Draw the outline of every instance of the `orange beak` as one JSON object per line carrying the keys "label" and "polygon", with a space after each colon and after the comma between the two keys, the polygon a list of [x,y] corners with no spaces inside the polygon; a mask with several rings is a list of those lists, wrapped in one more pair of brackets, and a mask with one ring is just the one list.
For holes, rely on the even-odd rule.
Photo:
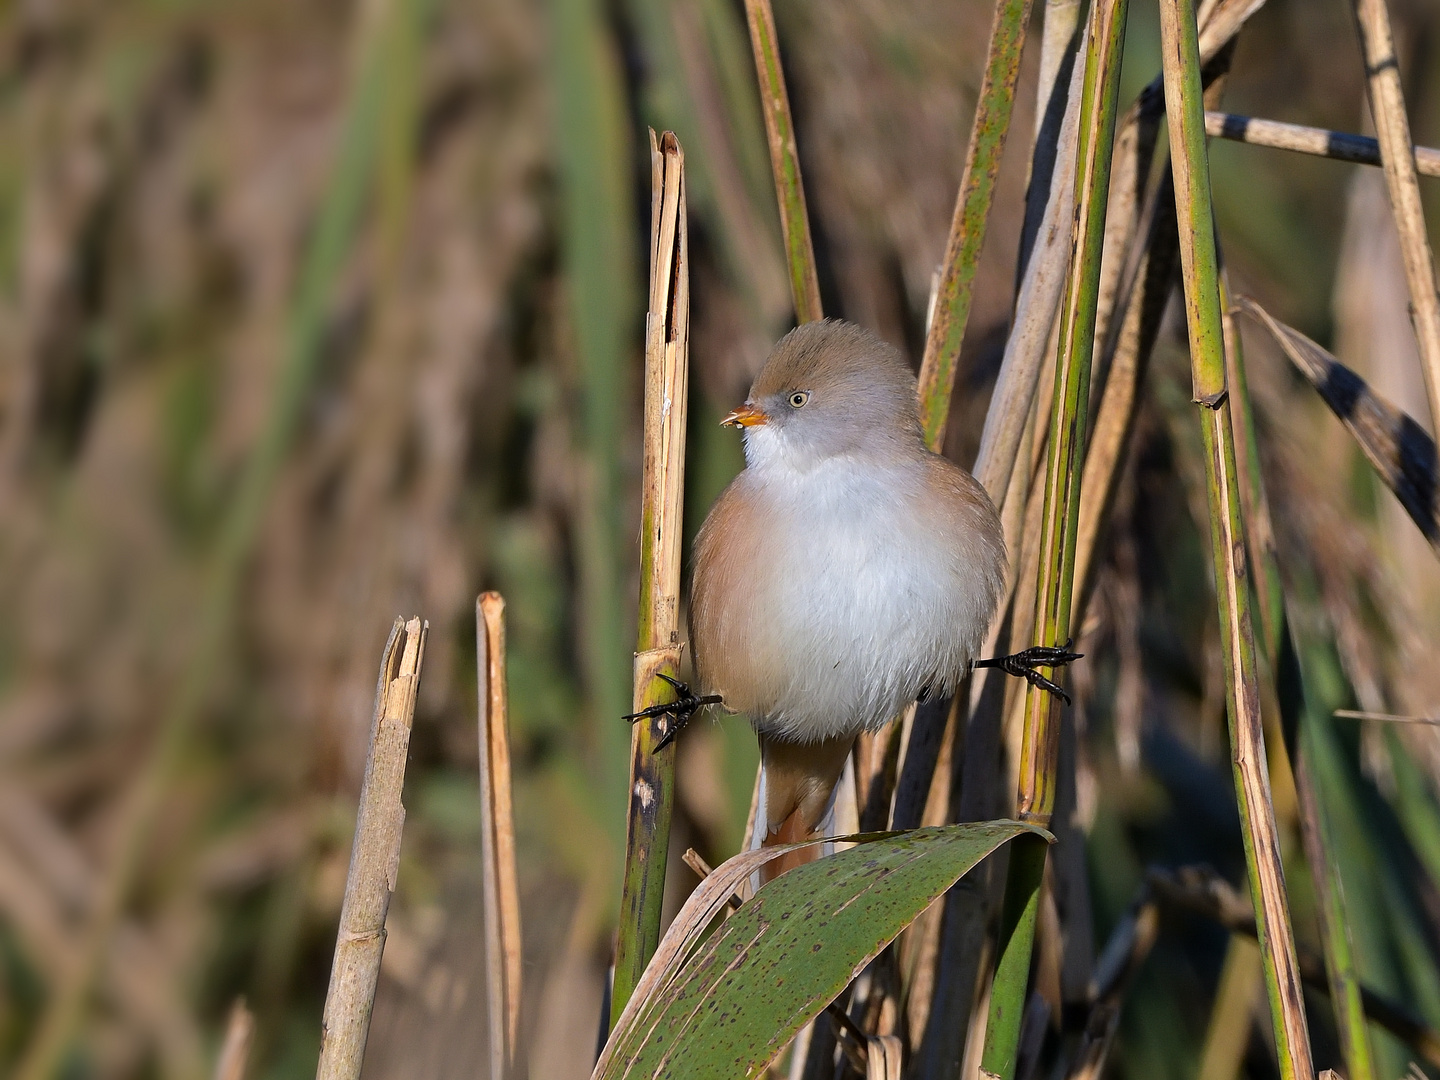
{"label": "orange beak", "polygon": [[763,411],[747,403],[730,412],[721,423],[721,426],[747,427],[764,425],[768,423],[768,418]]}

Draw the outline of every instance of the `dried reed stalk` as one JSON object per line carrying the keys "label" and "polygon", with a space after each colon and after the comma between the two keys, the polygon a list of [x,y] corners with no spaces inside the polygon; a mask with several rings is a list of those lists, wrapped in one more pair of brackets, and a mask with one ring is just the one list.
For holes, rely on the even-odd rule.
{"label": "dried reed stalk", "polygon": [[[652,207],[649,310],[646,331],[640,595],[634,675],[634,706],[638,711],[674,697],[672,688],[657,676],[679,677],[680,643],[679,609],[685,440],[688,392],[689,270],[683,151],[674,133],[666,132],[658,141],[651,131]],[[612,1019],[620,1017],[659,942],[674,792],[674,741],[657,750],[676,720],[665,714],[635,723],[632,732],[627,844],[611,1012]]]}
{"label": "dried reed stalk", "polygon": [[481,809],[482,883],[487,969],[487,1011],[489,1034],[490,1074],[493,1080],[502,1080],[513,1073],[518,1049],[522,985],[520,916],[516,867],[508,722],[508,698],[504,617],[505,602],[498,592],[485,592],[476,600],[479,770]]}
{"label": "dried reed stalk", "polygon": [[[1342,161],[1377,166],[1382,165],[1382,156],[1378,140],[1370,137],[1307,126],[1207,110],[1205,117],[1207,135],[1262,147],[1280,149]],[[1440,150],[1419,146],[1411,146],[1415,171],[1421,175],[1440,178]]]}
{"label": "dried reed stalk", "polygon": [[213,1073],[213,1080],[245,1080],[255,1029],[255,1018],[242,999],[237,999],[233,1004],[228,1017],[224,1036]]}
{"label": "dried reed stalk", "polygon": [[[1059,643],[1068,637],[1081,478],[1089,404],[1089,386],[1122,52],[1128,3],[1124,0],[1101,0],[1092,6],[1079,125],[1071,264],[1062,311],[1036,584],[1035,625],[1040,642]],[[1012,848],[982,1063],[983,1071],[1005,1080],[1015,1075],[1021,1021],[1048,845],[1024,839]],[[1017,818],[1044,827],[1049,823],[1055,796],[1059,725],[1058,700],[1046,692],[1030,688],[1021,750]]]}
{"label": "dried reed stalk", "polygon": [[786,264],[798,322],[818,321],[823,318],[817,273],[794,129],[770,0],[744,0],[756,67],[785,246]]}
{"label": "dried reed stalk", "polygon": [[386,934],[385,921],[398,874],[405,810],[401,800],[408,749],[429,626],[418,618],[396,620],[385,648],[380,669],[368,756],[361,790],[353,844],[323,1020],[317,1080],[359,1080]]}
{"label": "dried reed stalk", "polygon": [[972,472],[998,505],[1004,502],[1029,415],[1068,270],[1067,246],[1072,239],[1064,224],[1073,218],[1076,156],[1085,65],[1077,62],[1072,72],[1066,108],[1059,130],[1049,194],[1037,241],[1025,269],[1017,299],[1014,318]]}
{"label": "dried reed stalk", "polygon": [[1419,191],[1412,141],[1386,0],[1354,0],[1356,19],[1365,62],[1370,101],[1394,219],[1399,234],[1402,256],[1411,298],[1412,316],[1428,392],[1433,425],[1440,431],[1440,294]]}
{"label": "dried reed stalk", "polygon": [[1198,33],[1191,0],[1161,0],[1162,56],[1195,399],[1201,409],[1217,598],[1222,629],[1230,738],[1251,886],[1254,895],[1281,1074],[1286,1080],[1309,1080],[1314,1074],[1267,766],[1260,707],[1257,654],[1250,609],[1251,601],[1227,383],[1219,274],[1205,141]]}
{"label": "dried reed stalk", "polygon": [[971,305],[973,280],[978,265],[1013,106],[1015,89],[1030,14],[1031,0],[997,0],[987,55],[963,171],[919,375],[920,418],[927,443],[937,453],[943,444],[961,345]]}

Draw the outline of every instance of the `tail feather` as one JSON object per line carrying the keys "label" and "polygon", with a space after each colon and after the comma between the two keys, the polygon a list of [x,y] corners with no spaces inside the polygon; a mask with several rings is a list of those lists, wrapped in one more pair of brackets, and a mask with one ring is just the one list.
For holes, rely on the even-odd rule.
{"label": "tail feather", "polygon": [[[751,843],[752,848],[798,842],[820,835],[833,835],[835,831],[835,811],[838,782],[844,772],[854,740],[848,736],[804,744],[787,742],[761,736],[761,770],[754,828]],[[770,880],[786,870],[818,858],[823,852],[821,847],[785,854],[760,870],[758,885]]]}

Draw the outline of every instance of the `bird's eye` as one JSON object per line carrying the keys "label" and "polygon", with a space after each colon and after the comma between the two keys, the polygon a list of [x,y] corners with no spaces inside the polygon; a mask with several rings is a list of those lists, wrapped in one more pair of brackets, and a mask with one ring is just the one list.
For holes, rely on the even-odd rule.
{"label": "bird's eye", "polygon": [[810,396],[809,392],[803,391],[796,391],[789,396],[788,403],[792,408],[799,409],[805,406],[808,401]]}

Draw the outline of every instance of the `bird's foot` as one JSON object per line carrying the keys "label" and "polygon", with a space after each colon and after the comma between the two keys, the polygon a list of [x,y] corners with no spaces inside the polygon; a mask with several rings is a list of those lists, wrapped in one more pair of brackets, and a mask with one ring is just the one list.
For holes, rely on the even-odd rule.
{"label": "bird's foot", "polygon": [[661,738],[654,748],[655,753],[669,745],[699,709],[706,705],[722,703],[721,695],[695,696],[687,684],[658,671],[657,676],[672,686],[678,696],[674,702],[654,705],[630,714],[625,714],[623,718],[633,723],[643,719],[666,717],[666,722],[661,725]]}
{"label": "bird's foot", "polygon": [[1068,694],[1057,684],[1040,673],[1038,667],[1056,668],[1082,658],[1083,654],[1071,651],[1072,638],[1063,646],[1034,646],[1013,654],[976,661],[973,666],[997,668],[1014,677],[1023,678],[1029,683],[1058,697],[1069,705],[1071,700]]}

